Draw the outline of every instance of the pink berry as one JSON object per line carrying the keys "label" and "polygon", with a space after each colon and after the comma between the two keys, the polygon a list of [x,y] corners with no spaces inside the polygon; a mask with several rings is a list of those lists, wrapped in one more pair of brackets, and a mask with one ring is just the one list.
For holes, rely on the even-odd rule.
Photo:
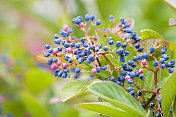
{"label": "pink berry", "polygon": [[56,70],[57,69],[57,65],[53,64],[52,63],[51,68],[52,70]]}
{"label": "pink berry", "polygon": [[91,72],[94,74],[98,71],[94,68],[92,68]]}
{"label": "pink berry", "polygon": [[57,48],[54,48],[53,51],[53,53],[58,53],[59,52]]}
{"label": "pink berry", "polygon": [[68,25],[63,25],[63,30],[66,31],[68,30]]}
{"label": "pink berry", "polygon": [[67,48],[67,52],[70,53],[72,52],[72,48]]}
{"label": "pink berry", "polygon": [[143,69],[139,69],[138,72],[140,74],[142,74],[143,73]]}
{"label": "pink berry", "polygon": [[57,67],[58,66],[62,65],[62,62],[58,60],[56,63]]}
{"label": "pink berry", "polygon": [[147,63],[146,59],[144,59],[141,61],[142,65],[146,65]]}
{"label": "pink berry", "polygon": [[129,81],[128,80],[132,78],[128,75],[126,75],[125,80]]}
{"label": "pink berry", "polygon": [[82,21],[79,25],[81,27],[85,26],[84,25]]}
{"label": "pink berry", "polygon": [[62,68],[65,68],[63,69],[67,68],[67,64],[65,63],[63,63],[62,66]]}

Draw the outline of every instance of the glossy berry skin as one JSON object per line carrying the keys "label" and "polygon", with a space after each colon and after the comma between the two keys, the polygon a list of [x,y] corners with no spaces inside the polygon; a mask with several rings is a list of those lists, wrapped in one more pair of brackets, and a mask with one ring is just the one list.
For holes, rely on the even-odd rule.
{"label": "glossy berry skin", "polygon": [[53,53],[53,49],[51,48],[49,49],[48,50],[49,53]]}
{"label": "glossy berry skin", "polygon": [[149,50],[150,50],[150,53],[152,53],[156,50],[155,49],[152,45]]}
{"label": "glossy berry skin", "polygon": [[81,65],[84,61],[84,59],[80,58],[78,60],[79,65],[80,63]]}
{"label": "glossy berry skin", "polygon": [[45,46],[46,49],[49,49],[50,47],[47,43]]}
{"label": "glossy berry skin", "polygon": [[51,62],[56,63],[57,62],[57,58],[53,58],[53,61]]}
{"label": "glossy berry skin", "polygon": [[107,44],[113,45],[115,43],[113,42],[115,41],[111,40],[107,42],[109,43]]}
{"label": "glossy berry skin", "polygon": [[154,103],[150,103],[150,108],[154,108],[155,106],[155,104]]}
{"label": "glossy berry skin", "polygon": [[72,48],[67,48],[67,53],[71,53],[72,52]]}
{"label": "glossy berry skin", "polygon": [[142,65],[146,65],[147,63],[146,59],[143,59],[141,62]]}
{"label": "glossy berry skin", "polygon": [[139,77],[142,81],[144,77],[144,75],[142,74],[140,74]]}
{"label": "glossy berry skin", "polygon": [[95,49],[95,52],[98,52],[99,50],[99,48],[97,46]]}
{"label": "glossy berry skin", "polygon": [[106,65],[102,65],[101,68],[102,70],[106,70],[107,68],[107,66]]}
{"label": "glossy berry skin", "polygon": [[138,72],[140,74],[142,74],[143,73],[143,69],[139,69]]}
{"label": "glossy berry skin", "polygon": [[128,86],[128,90],[129,92],[133,90],[133,87],[131,85],[129,88]]}
{"label": "glossy berry skin", "polygon": [[99,74],[100,71],[100,67],[96,67],[95,69],[96,69]]}
{"label": "glossy berry skin", "polygon": [[166,50],[165,49],[161,49],[161,54],[166,54]]}
{"label": "glossy berry skin", "polygon": [[161,64],[160,67],[160,68],[164,69],[165,68],[165,64]]}
{"label": "glossy berry skin", "polygon": [[159,64],[159,62],[158,61],[154,61],[153,64],[154,66],[158,66]]}
{"label": "glossy berry skin", "polygon": [[52,70],[56,70],[57,69],[57,65],[53,64],[52,63],[51,68]]}
{"label": "glossy berry skin", "polygon": [[88,43],[86,42],[84,42],[83,45],[84,47],[88,47]]}
{"label": "glossy berry skin", "polygon": [[115,79],[112,75],[110,78],[110,81],[114,81]]}
{"label": "glossy berry skin", "polygon": [[119,41],[116,42],[116,47],[120,47],[121,46],[121,42]]}
{"label": "glossy berry skin", "polygon": [[122,47],[125,48],[126,48],[127,44],[128,43],[122,43]]}
{"label": "glossy berry skin", "polygon": [[96,22],[96,25],[100,25],[101,24],[101,20],[99,18]]}
{"label": "glossy berry skin", "polygon": [[135,46],[135,47],[137,50],[140,46],[140,44],[136,43]]}
{"label": "glossy berry skin", "polygon": [[135,92],[134,91],[130,91],[130,94],[133,96],[135,96]]}
{"label": "glossy berry skin", "polygon": [[104,51],[108,51],[108,46],[105,46],[103,47]]}
{"label": "glossy berry skin", "polygon": [[95,16],[93,15],[90,16],[91,21],[95,21]]}
{"label": "glossy berry skin", "polygon": [[56,63],[57,67],[58,66],[62,65],[62,62],[58,60]]}
{"label": "glossy berry skin", "polygon": [[142,52],[143,50],[142,46],[141,48],[140,46],[138,49],[138,52]]}
{"label": "glossy berry skin", "polygon": [[161,97],[159,97],[159,104],[161,104]]}
{"label": "glossy berry skin", "polygon": [[138,96],[141,96],[142,95],[142,91],[140,90],[137,91]]}
{"label": "glossy berry skin", "polygon": [[68,25],[63,25],[63,30],[66,31],[68,30]]}
{"label": "glossy berry skin", "polygon": [[164,58],[162,58],[158,61],[163,64],[164,64],[165,61]]}
{"label": "glossy berry skin", "polygon": [[50,53],[49,52],[45,52],[44,55],[45,57],[49,57],[50,55]]}
{"label": "glossy berry skin", "polygon": [[143,56],[146,60],[148,57],[148,53],[146,52],[144,52]]}
{"label": "glossy berry skin", "polygon": [[85,20],[85,21],[89,21],[89,17],[91,17],[87,14],[84,16]]}
{"label": "glossy berry skin", "polygon": [[121,85],[121,82],[120,81],[116,81],[116,84]]}
{"label": "glossy berry skin", "polygon": [[161,115],[162,114],[158,113],[154,116],[157,117],[161,117]]}
{"label": "glossy berry skin", "polygon": [[113,15],[109,15],[109,19],[110,21],[114,20],[114,16]]}
{"label": "glossy berry skin", "polygon": [[63,78],[66,78],[68,76],[67,73],[64,72],[62,75]]}
{"label": "glossy berry skin", "polygon": [[133,65],[134,62],[130,60],[127,61],[129,65]]}
{"label": "glossy berry skin", "polygon": [[135,56],[133,56],[132,59],[133,61],[137,61],[139,59]]}
{"label": "glossy berry skin", "polygon": [[175,65],[175,60],[172,60],[170,61],[171,65]]}
{"label": "glossy berry skin", "polygon": [[174,68],[170,68],[169,71],[169,73],[172,73],[176,70]]}
{"label": "glossy berry skin", "polygon": [[72,63],[74,61],[72,59],[68,59],[68,63]]}
{"label": "glossy berry skin", "polygon": [[80,48],[80,44],[78,43],[76,43],[75,46],[76,48]]}
{"label": "glossy berry skin", "polygon": [[126,75],[126,72],[125,71],[121,71],[121,75],[124,76]]}
{"label": "glossy berry skin", "polygon": [[79,67],[75,69],[76,74],[77,73],[80,73],[81,69]]}
{"label": "glossy berry skin", "polygon": [[110,37],[109,36],[108,41],[113,40],[113,39],[114,38]]}
{"label": "glossy berry skin", "polygon": [[131,72],[130,75],[131,78],[133,78],[137,75],[133,72]]}
{"label": "glossy berry skin", "polygon": [[63,63],[62,66],[63,69],[67,68],[67,64],[65,63]]}
{"label": "glossy berry skin", "polygon": [[92,50],[96,47],[93,45],[91,45],[88,47]]}
{"label": "glossy berry skin", "polygon": [[94,74],[98,71],[94,68],[92,68],[91,72]]}
{"label": "glossy berry skin", "polygon": [[133,84],[133,80],[131,79],[129,79],[128,82],[129,84]]}

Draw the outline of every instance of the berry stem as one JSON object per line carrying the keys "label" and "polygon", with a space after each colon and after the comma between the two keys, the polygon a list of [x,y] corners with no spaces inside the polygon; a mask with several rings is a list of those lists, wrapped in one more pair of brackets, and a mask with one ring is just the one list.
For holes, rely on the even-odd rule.
{"label": "berry stem", "polygon": [[[145,92],[156,93],[155,91],[146,90],[142,90],[140,91]],[[139,90],[135,90],[133,91],[137,91]]]}
{"label": "berry stem", "polygon": [[115,68],[115,67],[107,57],[104,53],[103,55],[113,68],[114,70]]}
{"label": "berry stem", "polygon": [[150,68],[149,68],[145,66],[141,67],[144,68],[145,68],[155,73],[155,71]]}

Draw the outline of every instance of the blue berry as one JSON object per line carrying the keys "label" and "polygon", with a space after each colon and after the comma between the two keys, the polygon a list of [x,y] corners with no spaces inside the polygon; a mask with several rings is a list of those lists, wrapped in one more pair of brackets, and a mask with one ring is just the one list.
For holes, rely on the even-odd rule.
{"label": "blue berry", "polygon": [[161,104],[161,97],[159,97],[159,104]]}
{"label": "blue berry", "polygon": [[139,104],[144,108],[144,103]]}
{"label": "blue berry", "polygon": [[104,51],[108,51],[108,46],[105,46],[103,47]]}
{"label": "blue berry", "polygon": [[165,56],[164,57],[165,61],[169,60],[169,56],[167,55]]}
{"label": "blue berry", "polygon": [[120,55],[120,60],[121,62],[125,62],[125,58],[121,56]]}
{"label": "blue berry", "polygon": [[55,39],[54,42],[56,44],[60,44],[61,40],[60,37],[59,39]]}
{"label": "blue berry", "polygon": [[99,48],[97,46],[95,49],[95,52],[98,52],[99,50]]}
{"label": "blue berry", "polygon": [[133,61],[137,61],[139,59],[135,56],[133,56],[132,59]]}
{"label": "blue berry", "polygon": [[172,73],[176,70],[174,68],[170,68],[169,71],[169,73]]}
{"label": "blue berry", "polygon": [[59,35],[58,34],[54,34],[54,38],[57,39],[59,38]]}
{"label": "blue berry", "polygon": [[81,38],[81,42],[84,43],[85,42],[85,38]]}
{"label": "blue berry", "polygon": [[142,52],[143,50],[142,46],[141,48],[140,46],[138,49],[138,52]]}
{"label": "blue berry", "polygon": [[148,53],[146,52],[144,52],[143,57],[147,59],[148,57]]}
{"label": "blue berry", "polygon": [[67,73],[70,71],[68,70],[70,69],[66,68],[62,70]]}
{"label": "blue berry", "polygon": [[114,38],[110,37],[109,36],[108,41],[113,40],[113,39]]}
{"label": "blue berry", "polygon": [[50,55],[50,53],[49,52],[45,52],[44,55],[45,57],[49,57]]}
{"label": "blue berry", "polygon": [[126,72],[125,71],[121,71],[121,75],[124,76],[126,75]]}
{"label": "blue berry", "polygon": [[53,49],[51,48],[49,49],[48,50],[49,53],[53,53]]}
{"label": "blue berry", "polygon": [[172,60],[170,61],[171,65],[175,65],[175,60]]}
{"label": "blue berry", "polygon": [[68,56],[64,56],[64,58],[67,62],[69,58]]}
{"label": "blue berry", "polygon": [[72,28],[68,28],[67,33],[69,34],[73,32]]}
{"label": "blue berry", "polygon": [[120,20],[121,23],[124,24],[124,17],[121,17]]}
{"label": "blue berry", "polygon": [[47,43],[45,46],[46,49],[49,49],[50,47]]}
{"label": "blue berry", "polygon": [[100,50],[102,46],[102,45],[103,44],[101,44],[97,46]]}
{"label": "blue berry", "polygon": [[68,48],[69,47],[69,43],[65,43],[64,46],[66,48]]}
{"label": "blue berry", "polygon": [[107,66],[106,65],[102,65],[101,68],[102,70],[106,70],[107,68]]}
{"label": "blue berry", "polygon": [[134,91],[130,91],[130,94],[133,96],[135,96],[135,92]]}
{"label": "blue berry", "polygon": [[154,108],[155,106],[155,104],[154,103],[150,103],[150,108]]}
{"label": "blue berry", "polygon": [[129,84],[133,84],[133,80],[131,79],[129,79],[128,82]]}
{"label": "blue berry", "polygon": [[49,61],[48,60],[46,64],[49,65],[51,65],[53,63]]}
{"label": "blue berry", "polygon": [[121,42],[119,41],[116,42],[116,47],[120,47],[121,46]]}
{"label": "blue berry", "polygon": [[113,15],[109,15],[109,20],[111,20],[109,21],[114,20],[114,16]]}
{"label": "blue berry", "polygon": [[169,62],[168,61],[165,65],[167,66],[165,67],[171,67],[171,63]]}
{"label": "blue berry", "polygon": [[57,58],[53,58],[53,61],[51,62],[56,63],[57,62]]}
{"label": "blue berry", "polygon": [[125,77],[123,75],[121,78],[120,76],[120,81],[124,81],[123,82],[125,81]]}
{"label": "blue berry", "polygon": [[88,58],[86,58],[86,61],[87,63],[91,63],[92,61]]}
{"label": "blue berry", "polygon": [[90,16],[87,14],[84,16],[86,22],[87,21],[88,21]]}
{"label": "blue berry", "polygon": [[79,65],[80,63],[81,65],[84,61],[84,59],[80,58],[78,60]]}
{"label": "blue berry", "polygon": [[95,69],[96,69],[99,74],[100,71],[100,67],[96,67]]}
{"label": "blue berry", "polygon": [[59,70],[55,70],[54,73],[55,76],[58,76]]}
{"label": "blue berry", "polygon": [[75,47],[75,42],[73,42],[69,45],[71,45],[71,47]]}
{"label": "blue berry", "polygon": [[65,71],[62,75],[63,78],[66,78],[67,77],[67,73]]}
{"label": "blue berry", "polygon": [[96,25],[100,25],[101,24],[101,20],[99,18],[96,22]]}
{"label": "blue berry", "polygon": [[133,87],[131,85],[129,88],[128,86],[128,90],[130,93],[133,89]]}
{"label": "blue berry", "polygon": [[92,50],[95,48],[94,45],[90,45],[89,48]]}
{"label": "blue berry", "polygon": [[76,43],[75,47],[78,48],[80,48],[80,43]]}
{"label": "blue berry", "polygon": [[126,31],[128,33],[132,33],[132,29],[131,28],[127,28]]}
{"label": "blue berry", "polygon": [[126,48],[127,44],[128,43],[122,43],[122,47],[125,48]]}
{"label": "blue berry", "polygon": [[95,21],[95,16],[93,15],[91,15],[90,19],[92,20],[90,21]]}
{"label": "blue berry", "polygon": [[144,74],[140,74],[139,77],[142,81],[144,77]]}
{"label": "blue berry", "polygon": [[76,74],[77,73],[80,73],[81,69],[79,67],[75,69]]}
{"label": "blue berry", "polygon": [[68,63],[72,63],[74,61],[72,59],[68,59]]}
{"label": "blue berry", "polygon": [[58,74],[59,77],[61,77],[63,73],[63,71],[59,71]]}
{"label": "blue berry", "polygon": [[156,50],[155,49],[152,45],[149,50],[150,50],[150,53],[152,53]]}
{"label": "blue berry", "polygon": [[127,67],[127,64],[126,63],[122,63],[121,67],[122,66],[123,67]]}
{"label": "blue berry", "polygon": [[158,61],[154,61],[153,64],[154,66],[158,66],[159,64],[159,62]]}
{"label": "blue berry", "polygon": [[75,36],[73,36],[72,39],[73,40],[77,39],[77,37]]}
{"label": "blue berry", "polygon": [[130,60],[129,60],[126,62],[130,65],[133,65],[134,62]]}
{"label": "blue berry", "polygon": [[162,58],[158,61],[163,64],[164,64],[165,61],[164,58]]}
{"label": "blue berry", "polygon": [[133,78],[137,75],[133,72],[131,72],[130,75],[131,78]]}
{"label": "blue berry", "polygon": [[157,117],[161,117],[161,115],[162,114],[158,113],[154,116]]}
{"label": "blue berry", "polygon": [[167,47],[165,46],[161,49],[165,49],[163,50],[167,51]]}
{"label": "blue berry", "polygon": [[88,46],[87,42],[84,42],[83,45],[84,47],[88,47]]}
{"label": "blue berry", "polygon": [[110,78],[110,81],[114,81],[115,79],[112,75]]}
{"label": "blue berry", "polygon": [[124,52],[125,56],[128,56],[130,53],[127,51]]}
{"label": "blue berry", "polygon": [[138,90],[137,93],[140,97],[142,95],[142,91],[140,90]]}
{"label": "blue berry", "polygon": [[115,41],[111,40],[107,42],[109,43],[107,44],[113,45],[115,43],[113,42]]}
{"label": "blue berry", "polygon": [[116,84],[121,85],[121,82],[119,81],[117,81]]}
{"label": "blue berry", "polygon": [[161,54],[165,54],[166,52],[166,50],[165,49],[161,49]]}
{"label": "blue berry", "polygon": [[135,46],[135,47],[137,50],[140,46],[140,44],[136,43]]}

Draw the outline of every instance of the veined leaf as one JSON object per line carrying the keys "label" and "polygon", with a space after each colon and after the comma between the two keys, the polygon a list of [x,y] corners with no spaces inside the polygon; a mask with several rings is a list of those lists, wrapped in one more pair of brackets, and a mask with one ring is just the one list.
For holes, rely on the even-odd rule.
{"label": "veined leaf", "polygon": [[87,87],[85,86],[87,86],[94,80],[90,78],[86,78],[88,79],[82,79],[74,80],[68,83],[61,89],[60,96],[61,100],[64,102],[74,97],[75,97],[81,93],[85,91],[86,91]]}
{"label": "veined leaf", "polygon": [[89,87],[88,85],[88,90],[101,98],[116,106],[116,107],[126,111],[133,115],[137,116],[144,117],[146,113],[145,111],[139,103],[127,92],[121,87],[114,83],[109,81],[105,82],[96,82],[92,84]]}
{"label": "veined leaf", "polygon": [[147,39],[154,38],[164,39],[160,34],[153,30],[147,29],[143,29],[145,30],[141,30],[141,40]]}
{"label": "veined leaf", "polygon": [[75,106],[79,106],[88,110],[94,111],[102,114],[105,115],[116,117],[124,117],[131,116],[129,117],[134,117],[136,116],[132,115],[129,113],[119,108],[118,108],[115,106],[107,102],[89,102],[91,103],[86,103],[78,104]]}
{"label": "veined leaf", "polygon": [[176,82],[176,72],[174,72],[165,83],[163,87],[162,91],[161,95],[162,93],[162,100],[161,104],[162,102],[163,115],[166,117],[169,115],[169,112],[173,102],[176,96],[176,84],[175,86]]}

